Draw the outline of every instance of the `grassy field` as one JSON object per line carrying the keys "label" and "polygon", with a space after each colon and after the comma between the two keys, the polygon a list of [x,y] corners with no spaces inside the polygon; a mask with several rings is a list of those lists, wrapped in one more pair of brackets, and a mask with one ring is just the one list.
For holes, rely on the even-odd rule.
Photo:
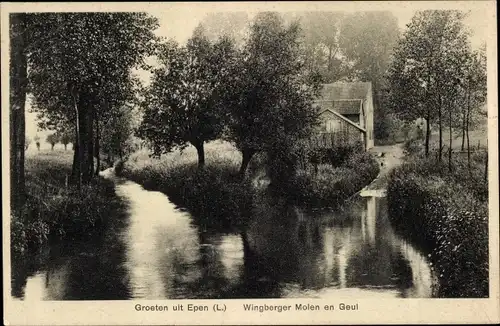
{"label": "grassy field", "polygon": [[[167,154],[162,154],[160,158],[156,158],[150,157],[150,151],[147,149],[140,150],[130,155],[128,162],[129,163],[134,166],[134,169],[140,169],[154,165],[159,167],[170,168],[177,165],[193,164],[197,162],[197,153],[195,148],[191,145],[183,150],[175,150]],[[207,166],[209,166],[216,162],[223,161],[227,162],[231,165],[238,166],[241,162],[241,154],[233,145],[228,142],[217,140],[205,144],[205,157]]]}
{"label": "grassy field", "polygon": [[[476,150],[478,147],[483,150],[487,148],[487,141],[488,137],[487,127],[471,130],[469,133],[469,139],[471,150]],[[461,151],[462,137],[461,133],[453,131],[452,138],[452,151]],[[439,135],[438,131],[433,131],[431,135],[430,146],[432,148],[439,148]],[[449,130],[443,130],[443,143],[446,150],[449,146]],[[465,150],[467,150],[467,140],[465,140]]]}
{"label": "grassy field", "polygon": [[35,249],[47,241],[65,238],[73,239],[85,237],[104,226],[107,221],[104,217],[113,215],[118,209],[122,209],[121,204],[115,194],[113,184],[109,181],[97,177],[91,184],[84,186],[80,192],[68,185],[66,181],[71,172],[72,158],[73,151],[55,150],[43,150],[28,153],[25,162],[26,188],[27,195],[26,204],[20,212],[14,212],[11,216],[11,248],[15,254],[21,254],[27,249]]}

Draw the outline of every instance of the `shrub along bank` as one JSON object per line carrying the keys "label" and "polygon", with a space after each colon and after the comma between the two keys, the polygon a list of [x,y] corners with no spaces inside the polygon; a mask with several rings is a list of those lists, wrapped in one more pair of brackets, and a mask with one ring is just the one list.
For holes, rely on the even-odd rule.
{"label": "shrub along bank", "polygon": [[238,176],[239,163],[237,158],[225,157],[207,151],[207,163],[203,169],[198,169],[196,156],[189,152],[180,158],[169,155],[161,159],[152,159],[134,156],[116,169],[117,174],[125,177],[142,185],[145,189],[160,191],[168,195],[172,202],[186,209],[194,215],[199,223],[204,227],[230,228],[244,224],[252,210],[253,198],[255,191],[249,179],[241,180]]}
{"label": "shrub along bank", "polygon": [[[182,155],[169,154],[161,159],[151,159],[145,155],[134,155],[127,161],[117,166],[116,170],[118,174],[142,185],[147,189],[162,191],[176,204],[185,208],[203,223],[229,226],[238,226],[247,221],[255,202],[255,196],[259,190],[252,183],[253,177],[265,168],[267,159],[257,156],[252,161],[247,172],[247,177],[242,180],[238,176],[238,170],[241,158],[232,154],[226,147],[224,151],[217,151],[218,147],[207,149],[207,163],[203,169],[198,169],[195,155],[189,153]],[[337,167],[325,164],[319,165],[317,174],[312,167],[305,169],[299,168],[295,176],[291,176],[286,184],[279,184],[279,192],[300,205],[337,206],[373,180],[379,172],[378,164],[370,154],[362,152],[343,154],[345,160]]]}
{"label": "shrub along bank", "polygon": [[298,203],[307,206],[326,207],[339,207],[344,201],[358,192],[376,178],[380,170],[378,164],[371,154],[364,152],[350,152],[342,161],[334,166],[327,164],[321,164],[316,169],[312,168],[300,169],[297,172],[290,180],[287,189],[288,196]]}
{"label": "shrub along bank", "polygon": [[48,152],[40,152],[26,158],[26,188],[27,194],[26,203],[22,210],[11,213],[11,250],[14,255],[20,255],[28,249],[36,249],[44,243],[50,240],[82,238],[102,229],[107,220],[102,217],[113,215],[118,210],[123,208],[114,191],[114,187],[111,181],[98,178],[78,192],[77,190],[67,186],[66,176],[71,174],[72,152],[52,151]]}
{"label": "shrub along bank", "polygon": [[449,173],[447,165],[437,163],[434,159],[412,158],[411,162],[407,162],[390,173],[387,195],[390,217],[394,225],[422,247],[429,256],[439,282],[438,297],[488,297],[488,220],[487,183],[481,170],[480,158],[475,158],[473,168],[469,171],[464,160],[456,160],[453,170]]}

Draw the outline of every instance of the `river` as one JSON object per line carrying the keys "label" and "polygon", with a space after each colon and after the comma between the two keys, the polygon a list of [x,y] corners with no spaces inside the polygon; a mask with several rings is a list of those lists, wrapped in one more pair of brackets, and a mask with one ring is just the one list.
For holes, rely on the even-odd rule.
{"label": "river", "polygon": [[259,203],[248,226],[243,230],[203,230],[189,213],[177,207],[163,193],[146,190],[132,181],[108,175],[116,183],[116,192],[127,205],[126,215],[118,219],[99,236],[84,242],[67,241],[49,246],[27,262],[13,266],[12,297],[23,300],[92,300],[210,298],[347,298],[379,297],[384,298],[425,298],[433,296],[433,280],[431,268],[425,256],[394,232],[387,217],[386,198],[373,192],[367,197],[360,196],[341,211],[308,211],[268,198]]}

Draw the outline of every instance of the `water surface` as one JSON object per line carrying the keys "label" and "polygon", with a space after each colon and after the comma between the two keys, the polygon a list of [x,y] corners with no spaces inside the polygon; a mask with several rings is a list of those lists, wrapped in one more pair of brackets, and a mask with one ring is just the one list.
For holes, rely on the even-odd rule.
{"label": "water surface", "polygon": [[201,227],[196,218],[175,206],[163,193],[146,190],[134,182],[110,176],[115,181],[117,193],[128,206],[126,215],[115,219],[102,235],[85,242],[65,242],[51,246],[28,261],[13,264],[12,297],[25,300],[67,300],[215,298],[267,298],[312,297],[324,298],[413,297],[425,298],[432,296],[433,277],[428,261],[418,250],[394,232],[387,217],[386,199],[374,193],[358,198],[341,211],[305,211],[271,196],[262,196],[248,226],[243,230],[220,230]]}

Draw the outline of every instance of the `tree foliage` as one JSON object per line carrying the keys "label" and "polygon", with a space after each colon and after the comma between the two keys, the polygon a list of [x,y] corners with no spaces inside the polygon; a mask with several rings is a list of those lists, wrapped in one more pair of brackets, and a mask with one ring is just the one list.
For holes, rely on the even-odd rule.
{"label": "tree foliage", "polygon": [[28,146],[32,143],[32,139],[30,137],[26,136],[25,139],[25,143],[24,145],[25,151],[30,147]]}
{"label": "tree foliage", "polygon": [[418,12],[412,19],[406,31],[395,49],[394,60],[389,74],[390,90],[390,103],[393,110],[406,120],[413,120],[420,117],[425,118],[427,123],[426,142],[426,155],[429,151],[430,124],[436,121],[439,126],[440,134],[440,158],[442,146],[442,129],[445,119],[445,113],[457,115],[457,101],[464,76],[467,58],[470,52],[470,45],[468,39],[468,33],[464,26],[463,21],[465,14],[459,11],[443,10],[427,10]]}
{"label": "tree foliage", "polygon": [[58,132],[57,135],[59,142],[61,142],[64,146],[66,151],[68,144],[74,142],[74,131],[71,130],[71,131]]}
{"label": "tree foliage", "polygon": [[157,26],[157,20],[143,13],[42,13],[30,15],[31,32],[36,42],[30,44],[29,58],[31,91],[34,99],[34,106],[42,120],[42,125],[59,131],[70,126],[75,130],[76,145],[73,171],[77,179],[88,182],[94,174],[94,143],[98,143],[98,120],[106,116],[110,107],[117,107],[133,98],[134,82],[131,69],[144,64],[144,57],[151,54],[156,38],[152,32]]}
{"label": "tree foliage", "polygon": [[204,166],[204,151],[203,146],[206,141],[213,140],[221,136],[227,115],[220,101],[222,92],[226,91],[225,81],[228,77],[229,69],[235,54],[233,43],[227,38],[222,38],[213,44],[204,36],[202,30],[198,28],[188,42],[186,46],[182,47],[173,42],[167,42],[160,47],[158,55],[160,66],[153,71],[152,81],[146,92],[143,104],[144,113],[142,123],[137,133],[149,142],[155,155],[166,153],[176,147],[183,148],[190,143],[198,149],[199,165]]}
{"label": "tree foliage", "polygon": [[399,31],[397,18],[390,11],[366,11],[364,12],[358,12],[347,15],[342,22],[341,32],[339,38],[339,45],[343,54],[350,67],[350,77],[359,80],[372,82],[374,106],[374,135],[376,139],[386,139],[389,134],[390,124],[387,109],[387,100],[384,95],[384,91],[387,87],[385,77],[387,73],[389,66],[393,49],[399,37]]}
{"label": "tree foliage", "polygon": [[321,74],[323,82],[329,83],[337,81],[347,76],[349,69],[348,63],[342,59],[342,53],[339,42],[342,21],[345,15],[344,13],[340,12],[313,11],[311,12],[293,12],[284,14],[284,20],[289,23],[298,22],[301,27],[301,38],[303,50],[303,58],[305,62],[305,67],[310,71],[314,71]]}
{"label": "tree foliage", "polygon": [[296,23],[286,27],[280,17],[275,13],[260,13],[253,22],[249,38],[242,51],[240,58],[232,68],[229,83],[231,91],[225,94],[225,107],[230,109],[231,116],[227,137],[242,151],[243,159],[240,174],[244,174],[249,161],[254,154],[261,151],[271,151],[276,152],[285,146],[309,135],[317,119],[316,113],[311,106],[312,100],[319,87],[318,79],[308,74],[301,59],[299,36],[300,30]]}
{"label": "tree foliage", "polygon": [[125,105],[115,109],[113,115],[103,121],[102,128],[103,132],[101,142],[101,151],[109,157],[112,158],[116,156],[120,157],[121,160],[133,150],[132,139],[134,131],[133,128],[134,114],[135,112],[131,105]]}
{"label": "tree foliage", "polygon": [[51,148],[53,151],[55,144],[59,142],[59,138],[57,134],[56,133],[52,133],[47,136],[46,140],[50,145],[51,143]]}

